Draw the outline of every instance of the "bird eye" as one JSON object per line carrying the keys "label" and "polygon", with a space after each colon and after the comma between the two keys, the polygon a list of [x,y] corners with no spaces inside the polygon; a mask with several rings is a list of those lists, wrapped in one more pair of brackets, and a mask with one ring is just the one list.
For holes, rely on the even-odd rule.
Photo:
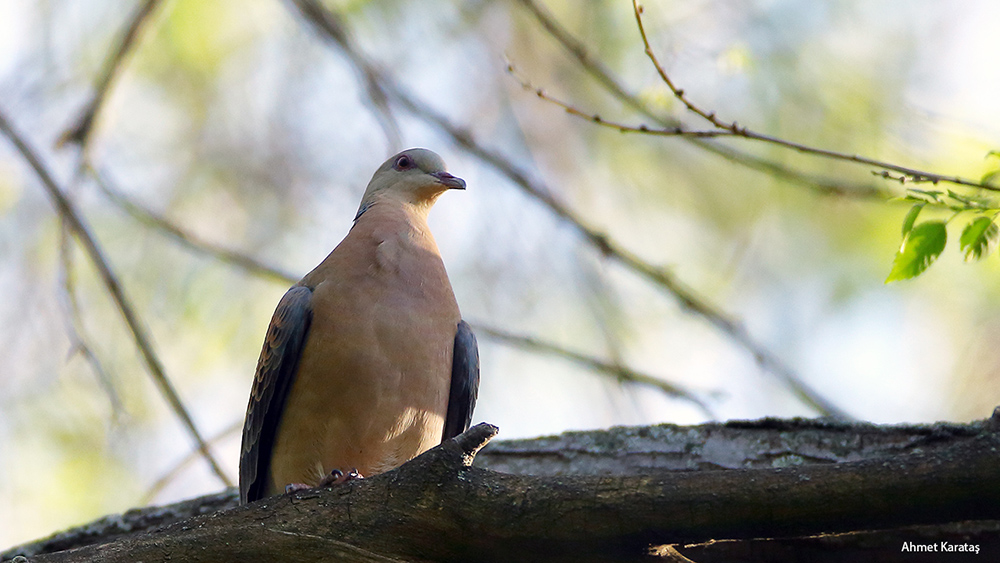
{"label": "bird eye", "polygon": [[398,158],[395,164],[395,167],[400,170],[410,168],[412,165],[412,160],[407,155],[403,155]]}

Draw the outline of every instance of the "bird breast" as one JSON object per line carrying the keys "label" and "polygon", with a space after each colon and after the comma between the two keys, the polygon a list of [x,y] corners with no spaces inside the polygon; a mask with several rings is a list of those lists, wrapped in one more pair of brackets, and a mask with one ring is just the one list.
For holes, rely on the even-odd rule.
{"label": "bird breast", "polygon": [[378,205],[365,213],[342,243],[301,284],[313,284],[313,319],[276,439],[271,482],[278,489],[289,483],[314,484],[331,469],[358,469],[363,476],[386,471],[439,443],[446,414],[455,331],[461,316],[434,241],[424,223],[404,214],[380,214]]}

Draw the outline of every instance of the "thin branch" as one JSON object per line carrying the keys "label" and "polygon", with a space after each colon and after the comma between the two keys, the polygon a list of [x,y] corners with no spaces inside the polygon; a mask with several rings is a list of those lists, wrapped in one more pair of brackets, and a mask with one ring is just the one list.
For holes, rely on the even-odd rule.
{"label": "thin branch", "polygon": [[790,141],[777,137],[756,132],[738,124],[736,121],[728,122],[721,120],[714,111],[707,111],[694,104],[685,94],[684,90],[676,86],[668,75],[656,56],[649,42],[642,20],[643,7],[636,0],[632,0],[635,16],[646,54],[654,66],[661,79],[679,101],[683,103],[688,110],[704,119],[720,130],[729,131],[738,136],[773,144],[804,153],[832,159],[857,163],[899,173],[911,177],[913,181],[935,183],[943,182],[994,191],[1000,191],[1000,187],[981,182],[954,176],[941,175],[870,158],[810,146]]}
{"label": "thin branch", "polygon": [[110,53],[103,66],[93,97],[76,120],[74,125],[62,134],[55,145],[61,147],[69,143],[76,144],[86,149],[91,134],[98,116],[115,81],[122,71],[127,56],[136,42],[142,28],[161,0],[145,0],[137,9],[115,47]]}
{"label": "thin branch", "polygon": [[[567,31],[541,6],[534,0],[518,0],[536,19],[539,23],[580,65],[584,70],[598,81],[622,103],[658,123],[668,132],[680,127],[680,121],[670,117],[664,117],[654,112],[636,96],[627,92],[621,84],[599,60],[591,57],[584,44]],[[872,187],[866,186],[846,187],[840,182],[823,178],[811,177],[766,160],[760,159],[703,139],[687,137],[685,139],[728,160],[754,168],[789,181],[810,185],[828,193],[857,196],[876,197],[885,197],[893,194],[877,186]],[[785,369],[778,363],[779,377],[791,382],[799,381],[795,374]],[[732,330],[741,339],[750,337],[739,325],[729,329],[721,325],[720,329],[728,333]],[[726,320],[709,313],[708,318],[715,324],[727,324]],[[582,112],[575,112],[562,103],[557,101],[570,112],[592,120],[594,116],[588,116]],[[872,172],[888,179],[902,180],[898,177],[889,176],[887,171],[880,173]],[[650,52],[645,34],[643,29],[643,38],[647,48]],[[917,176],[903,175],[913,182]],[[657,64],[658,71],[665,77],[662,67]],[[921,174],[920,178],[929,180],[929,175]],[[677,94],[671,82],[667,85]],[[641,21],[637,12],[640,25]]]}
{"label": "thin branch", "polygon": [[696,393],[681,386],[671,383],[660,378],[628,367],[616,362],[611,362],[570,350],[546,341],[475,322],[471,326],[478,332],[495,341],[523,349],[549,354],[565,359],[592,370],[613,375],[621,382],[627,382],[653,386],[669,396],[689,401],[696,405],[708,418],[714,419],[715,415],[710,408]]}
{"label": "thin branch", "polygon": [[680,125],[668,128],[652,128],[644,124],[636,126],[603,118],[599,114],[586,112],[565,101],[550,95],[541,88],[536,87],[517,72],[512,62],[507,61],[506,71],[519,82],[524,90],[531,92],[540,99],[561,108],[568,114],[599,126],[616,130],[622,133],[638,133],[659,136],[706,138],[731,137],[736,136],[735,132],[717,129],[711,130],[693,130],[685,129]]}
{"label": "thin branch", "polygon": [[60,244],[59,251],[60,259],[61,303],[66,323],[66,329],[71,345],[69,357],[79,354],[87,363],[95,375],[99,384],[107,396],[111,405],[113,419],[117,420],[124,409],[113,380],[89,344],[90,339],[85,331],[78,301],[76,295],[72,249],[70,245],[70,228],[65,218],[60,217]]}
{"label": "thin branch", "polygon": [[824,397],[801,379],[799,375],[774,354],[750,335],[743,325],[704,299],[691,288],[663,269],[653,266],[626,250],[617,248],[616,252],[621,262],[667,290],[676,297],[685,308],[701,316],[752,354],[759,365],[789,388],[798,399],[825,416],[848,420],[852,417]]}
{"label": "thin branch", "polygon": [[229,487],[231,482],[209,449],[167,375],[159,358],[156,354],[145,328],[125,294],[118,278],[111,268],[89,227],[73,203],[55,181],[36,153],[13,127],[0,110],[0,129],[31,167],[55,205],[59,214],[68,224],[87,253],[129,329],[155,383],[175,414],[180,420],[219,479]]}
{"label": "thin branch", "polygon": [[[170,468],[159,478],[154,483],[146,492],[140,501],[140,506],[147,505],[153,501],[159,494],[165,488],[174,480],[189,466],[198,459],[200,453],[196,448]],[[232,424],[209,438],[207,442],[210,446],[214,446],[233,435],[239,433],[242,429],[245,421],[241,418]]]}
{"label": "thin branch", "polygon": [[[390,155],[402,149],[400,129],[389,103],[388,97],[383,89],[377,73],[374,74],[372,65],[360,64],[355,60],[349,59],[364,84],[366,95],[369,101],[369,105],[386,138]],[[311,21],[327,35],[336,41],[348,43],[352,41],[345,27],[318,4],[310,1],[289,0]]]}
{"label": "thin branch", "polygon": [[389,154],[394,154],[403,149],[400,128],[397,120],[392,111],[384,92],[380,88],[378,82],[371,76],[367,74],[362,75],[365,85],[365,92],[369,102],[369,108],[379,124],[385,137]]}
{"label": "thin branch", "polygon": [[324,21],[343,27],[340,17],[312,0],[295,0],[296,6],[309,5],[311,10],[301,13],[338,46],[347,57],[376,77],[387,95],[407,110],[448,135],[455,144],[505,176],[528,195],[541,203],[564,222],[574,228],[583,239],[593,246],[603,255],[619,263],[670,293],[688,310],[700,315],[751,353],[760,366],[786,384],[799,399],[822,415],[846,419],[850,417],[807,385],[788,367],[764,346],[753,339],[742,326],[666,271],[647,262],[620,246],[604,233],[589,225],[567,206],[555,198],[546,186],[529,178],[526,172],[505,156],[477,142],[470,131],[456,126],[447,118],[411,94],[372,63],[348,39],[347,34],[334,35],[324,31],[326,27],[315,22],[315,14],[322,14]]}
{"label": "thin branch", "polygon": [[[719,156],[731,162],[762,172],[770,176],[809,187],[825,195],[876,198],[890,197],[892,192],[877,184],[848,184],[838,179],[828,178],[804,173],[779,164],[709,140],[689,137],[686,141],[706,151]],[[656,113],[637,96],[626,91],[622,85],[600,61],[590,56],[584,44],[565,29],[541,6],[534,0],[518,0],[530,12],[544,29],[580,64],[581,68],[601,84],[619,101],[668,130],[681,125],[677,119]]]}
{"label": "thin branch", "polygon": [[246,272],[261,278],[284,283],[294,284],[299,278],[286,271],[264,263],[253,257],[203,240],[179,227],[164,217],[135,202],[115,187],[106,171],[98,171],[89,166],[85,166],[85,170],[106,197],[136,220],[166,235],[190,250],[212,257],[241,269]]}
{"label": "thin branch", "polygon": [[[531,350],[549,353],[575,362],[593,370],[615,376],[620,383],[627,382],[640,383],[656,387],[669,396],[680,398],[693,402],[711,419],[716,417],[708,406],[692,392],[651,375],[639,372],[626,367],[616,357],[614,361],[607,361],[577,353],[534,338],[516,334],[478,324],[477,327],[488,336],[507,344]],[[597,124],[624,132],[631,130],[630,126],[605,120],[597,115],[588,115],[569,104],[547,94],[541,88],[536,88],[516,72],[512,63],[508,60],[507,71],[528,91],[532,91],[540,98],[563,108],[567,113]],[[716,137],[727,135],[725,131],[684,131],[679,128],[673,134],[680,136]]]}
{"label": "thin branch", "polygon": [[679,127],[682,123],[675,118],[662,116],[655,113],[637,97],[627,92],[600,60],[591,57],[585,45],[571,34],[542,7],[534,0],[518,0],[522,5],[530,12],[544,29],[578,61],[582,68],[592,76],[620,101],[637,112],[655,120],[665,127]]}
{"label": "thin branch", "polygon": [[[561,108],[568,114],[598,126],[615,130],[621,133],[633,133],[654,136],[692,138],[700,139],[726,137],[762,138],[744,128],[734,128],[735,124],[727,128],[718,128],[711,130],[698,130],[686,129],[680,125],[662,128],[652,127],[645,124],[633,125],[607,119],[596,113],[584,111],[570,103],[549,94],[543,89],[535,86],[518,72],[508,59],[506,68],[508,73],[521,85],[524,90],[532,93],[538,98]],[[895,175],[887,170],[872,170],[871,174],[881,178],[896,181],[901,184],[912,183],[938,183],[940,177],[901,174]],[[827,150],[829,157],[838,154]],[[859,163],[858,157],[850,157]],[[987,189],[993,189],[986,184]]]}

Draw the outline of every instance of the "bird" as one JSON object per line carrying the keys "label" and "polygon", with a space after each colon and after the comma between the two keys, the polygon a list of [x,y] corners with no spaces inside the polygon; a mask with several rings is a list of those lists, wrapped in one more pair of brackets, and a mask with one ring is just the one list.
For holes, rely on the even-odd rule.
{"label": "bird", "polygon": [[285,293],[278,304],[269,325],[256,368],[243,430],[239,474],[241,504],[294,490],[329,485],[386,472],[469,428],[478,393],[479,359],[475,335],[462,317],[441,257],[427,222],[428,211],[444,191],[466,189],[465,181],[447,172],[442,158],[430,150],[416,148],[398,153],[379,166],[368,184],[349,233],[322,262]]}

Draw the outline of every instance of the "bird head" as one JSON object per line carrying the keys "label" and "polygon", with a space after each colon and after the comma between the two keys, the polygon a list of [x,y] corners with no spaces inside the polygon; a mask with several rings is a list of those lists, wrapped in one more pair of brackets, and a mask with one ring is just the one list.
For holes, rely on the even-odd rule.
{"label": "bird head", "polygon": [[356,219],[378,199],[389,199],[411,204],[419,208],[428,209],[441,193],[450,189],[466,189],[465,181],[447,172],[443,161],[439,155],[427,149],[415,148],[398,153],[384,162],[375,172],[367,187]]}

